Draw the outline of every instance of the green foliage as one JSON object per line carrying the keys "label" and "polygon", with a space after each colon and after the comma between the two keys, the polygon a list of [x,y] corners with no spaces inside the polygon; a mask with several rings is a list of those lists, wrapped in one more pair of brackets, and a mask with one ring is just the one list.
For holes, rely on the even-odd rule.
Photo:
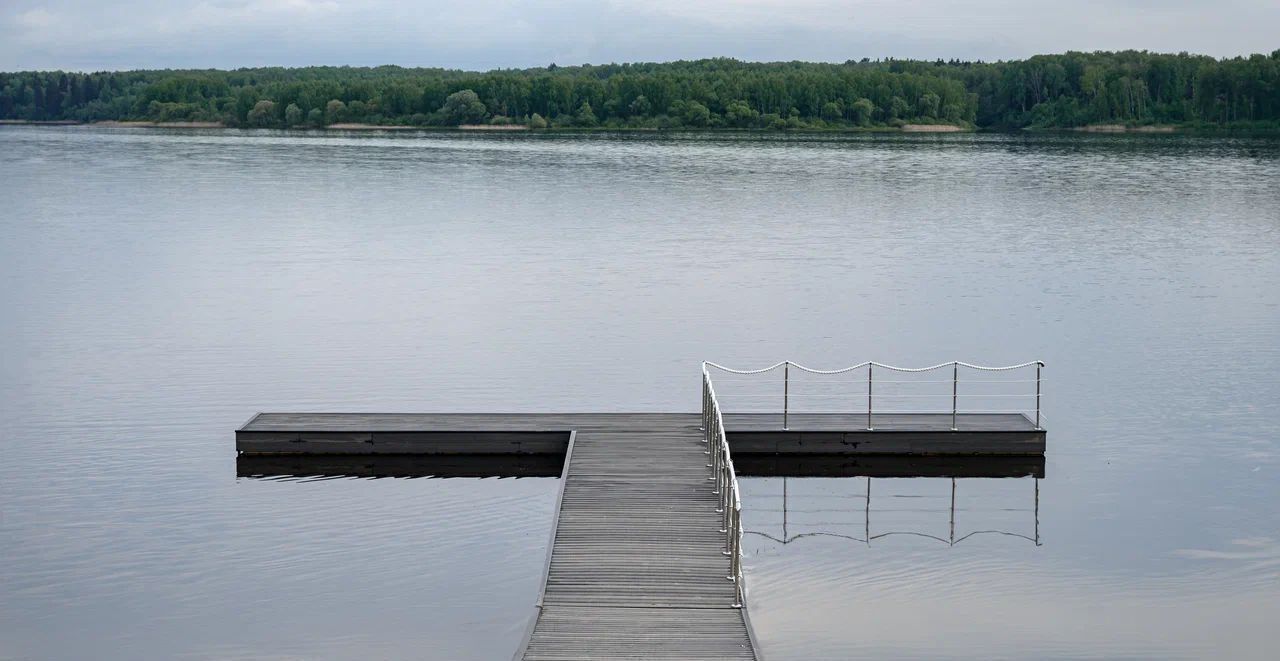
{"label": "green foliage", "polygon": [[268,100],[261,100],[256,102],[252,109],[248,113],[246,118],[250,126],[262,127],[271,126],[276,122],[275,113],[275,102]]}
{"label": "green foliage", "polygon": [[650,115],[653,107],[652,104],[645,95],[640,94],[628,105],[629,115],[640,117],[646,117]]}
{"label": "green foliage", "polygon": [[932,119],[938,117],[941,103],[941,97],[931,92],[927,92],[919,98],[917,114],[922,117]]}
{"label": "green foliage", "polygon": [[326,103],[324,113],[324,121],[329,124],[340,122],[344,120],[347,110],[347,106],[343,101],[336,99],[332,99]]}
{"label": "green foliage", "polygon": [[683,105],[683,111],[680,113],[684,122],[689,126],[698,127],[707,127],[711,120],[711,114],[709,109],[704,105],[697,101],[691,101]]}
{"label": "green foliage", "polygon": [[304,116],[303,110],[296,104],[290,103],[285,110],[285,124],[289,127],[295,127],[302,123]]}
{"label": "green foliage", "polygon": [[527,124],[528,128],[533,129],[543,129],[547,128],[548,124],[545,118],[536,112],[531,115]]}
{"label": "green foliage", "polygon": [[760,114],[756,111],[744,100],[736,100],[727,105],[725,112],[725,118],[727,123],[731,126],[739,128],[747,128],[755,125]]}
{"label": "green foliage", "polygon": [[598,125],[598,120],[589,102],[584,101],[578,110],[575,116],[575,124],[582,127],[594,127]]}
{"label": "green foliage", "polygon": [[449,95],[440,109],[440,113],[446,123],[451,125],[472,124],[481,122],[489,112],[474,90],[466,89]]}
{"label": "green foliage", "polygon": [[872,117],[876,109],[874,103],[866,98],[858,98],[850,108],[851,119],[855,125],[864,127],[870,125]]}
{"label": "green foliage", "polygon": [[1191,55],[1123,51],[1036,56],[1026,60],[990,63],[953,61],[865,60],[834,64],[793,62],[749,63],[727,59],[473,72],[437,69],[331,67],[242,69],[231,71],[24,72],[0,74],[0,120],[90,120],[219,121],[235,126],[279,127],[354,122],[445,126],[483,122],[491,116],[561,126],[688,128],[723,127],[762,128],[862,127],[927,121],[993,128],[1066,127],[1098,123],[1240,126],[1280,124],[1280,52],[1225,59]]}

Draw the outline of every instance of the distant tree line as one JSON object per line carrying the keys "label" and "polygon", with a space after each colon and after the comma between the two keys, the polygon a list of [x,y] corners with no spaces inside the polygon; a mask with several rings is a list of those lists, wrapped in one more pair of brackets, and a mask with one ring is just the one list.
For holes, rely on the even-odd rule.
{"label": "distant tree line", "polygon": [[206,121],[241,127],[319,127],[339,123],[433,126],[524,124],[531,127],[702,128],[825,128],[896,126],[908,123],[938,123],[989,128],[1068,127],[1102,123],[1237,126],[1280,126],[1280,52],[1221,60],[1204,56],[1126,51],[1036,56],[1026,60],[989,63],[953,61],[869,60],[827,63],[747,63],[730,59],[504,70],[481,73],[439,69],[323,67],[220,70],[168,70],[80,73],[54,71],[0,73],[0,119],[43,121],[139,120],[165,122]]}

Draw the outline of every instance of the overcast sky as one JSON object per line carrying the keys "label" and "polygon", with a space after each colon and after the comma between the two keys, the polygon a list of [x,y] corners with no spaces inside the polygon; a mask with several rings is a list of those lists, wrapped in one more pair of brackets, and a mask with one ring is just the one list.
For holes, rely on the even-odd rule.
{"label": "overcast sky", "polygon": [[473,69],[635,61],[656,61],[721,56],[760,61],[787,60],[840,61],[865,57],[1004,59],[1071,50],[1141,49],[1229,56],[1280,49],[1280,0],[649,0],[628,2],[604,0],[451,0],[0,0],[0,70],[45,69],[81,70],[331,64],[429,66]]}

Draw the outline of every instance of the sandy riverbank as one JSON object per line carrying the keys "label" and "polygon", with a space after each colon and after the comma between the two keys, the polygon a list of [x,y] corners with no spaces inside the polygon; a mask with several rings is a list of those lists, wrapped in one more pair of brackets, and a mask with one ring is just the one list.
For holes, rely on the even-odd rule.
{"label": "sandy riverbank", "polygon": [[527,126],[518,124],[496,125],[476,125],[464,124],[457,127],[458,129],[465,130],[494,131],[515,131],[530,130]]}
{"label": "sandy riverbank", "polygon": [[971,130],[966,128],[952,125],[916,124],[906,124],[901,127],[902,132],[917,132],[940,133],[963,132]]}

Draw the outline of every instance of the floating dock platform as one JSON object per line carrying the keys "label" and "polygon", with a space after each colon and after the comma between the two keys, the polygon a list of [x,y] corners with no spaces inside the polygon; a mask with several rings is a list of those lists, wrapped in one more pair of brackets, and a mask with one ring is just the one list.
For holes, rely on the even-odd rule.
{"label": "floating dock platform", "polygon": [[[879,413],[722,413],[705,364],[702,413],[259,413],[235,432],[239,475],[561,475],[560,492],[537,613],[515,658],[547,661],[581,659],[761,659],[750,623],[741,563],[741,512],[737,474],[906,475],[951,475],[978,470],[996,476],[1043,475],[1046,433],[1039,421],[1039,362],[1036,366],[1036,413]],[[946,363],[954,375],[958,369],[964,363]]]}

